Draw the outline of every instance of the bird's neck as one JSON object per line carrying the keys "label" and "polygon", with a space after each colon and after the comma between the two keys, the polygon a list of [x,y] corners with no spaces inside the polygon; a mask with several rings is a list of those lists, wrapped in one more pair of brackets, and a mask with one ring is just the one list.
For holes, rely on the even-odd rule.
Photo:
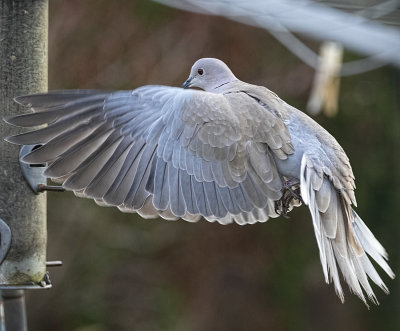
{"label": "bird's neck", "polygon": [[225,81],[227,82],[220,83],[216,85],[209,90],[209,92],[218,93],[223,93],[227,90],[231,89],[233,84],[234,84],[240,81],[235,77],[232,78],[232,79]]}

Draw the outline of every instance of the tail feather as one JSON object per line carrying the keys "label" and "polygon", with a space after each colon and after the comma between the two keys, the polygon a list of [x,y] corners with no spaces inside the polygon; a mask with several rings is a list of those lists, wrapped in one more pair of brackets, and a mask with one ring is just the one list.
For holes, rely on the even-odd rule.
{"label": "tail feather", "polygon": [[[326,262],[328,270],[326,272],[324,267],[323,269],[324,271],[325,279],[326,283],[333,282],[335,290],[341,301],[344,302],[344,293],[341,284],[337,267],[335,255],[332,245],[327,237],[326,239],[325,237],[325,253],[327,264]],[[328,276],[328,272],[329,274],[329,279]]]}
{"label": "tail feather", "polygon": [[356,294],[368,306],[365,295],[375,304],[379,304],[369,282],[368,278],[388,294],[388,289],[370,261],[369,256],[393,279],[394,274],[387,262],[387,254],[385,250],[341,193],[337,191],[331,179],[326,176],[320,181],[321,174],[317,171],[318,167],[307,156],[303,156],[301,168],[300,185],[303,201],[310,208],[315,234],[320,254],[320,258],[326,283],[333,282],[337,294],[343,303],[344,297],[338,270],[340,268],[344,281],[348,284],[350,291]]}
{"label": "tail feather", "polygon": [[[396,276],[386,261],[388,259],[388,255],[386,251],[362,220],[353,209],[354,219],[353,228],[356,234],[356,238],[360,241],[360,245],[364,248],[365,251],[392,279]],[[381,287],[380,283],[384,285],[378,274],[378,282],[374,281],[377,285]],[[375,270],[372,265],[372,270],[377,274]],[[387,292],[386,285],[385,287]],[[368,263],[369,261],[367,257]]]}
{"label": "tail feather", "polygon": [[[356,258],[355,259],[356,255],[353,251],[350,255],[351,259],[351,263],[352,262],[359,282],[369,298],[373,303],[378,304],[378,301],[369,283],[367,275],[362,262],[360,259]],[[364,300],[363,301],[366,303]]]}

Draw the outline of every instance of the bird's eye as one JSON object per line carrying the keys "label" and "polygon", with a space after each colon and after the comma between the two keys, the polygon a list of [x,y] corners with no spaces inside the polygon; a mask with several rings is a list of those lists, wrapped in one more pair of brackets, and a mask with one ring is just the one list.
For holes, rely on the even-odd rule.
{"label": "bird's eye", "polygon": [[199,75],[203,75],[204,72],[203,69],[198,69],[198,71],[197,71]]}

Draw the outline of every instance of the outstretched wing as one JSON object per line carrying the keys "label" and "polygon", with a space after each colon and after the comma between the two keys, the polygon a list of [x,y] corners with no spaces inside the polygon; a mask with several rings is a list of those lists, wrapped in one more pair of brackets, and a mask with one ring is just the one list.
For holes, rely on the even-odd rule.
{"label": "outstretched wing", "polygon": [[11,124],[24,127],[42,126],[42,128],[7,138],[9,142],[20,144],[38,144],[43,145],[24,157],[22,161],[33,164],[48,162],[45,176],[62,181],[65,188],[74,192],[78,195],[93,198],[98,204],[118,206],[122,211],[136,211],[146,217],[161,216],[168,219],[182,218],[193,221],[203,216],[209,220],[224,223],[235,221],[241,224],[267,220],[269,216],[276,216],[273,201],[280,198],[281,182],[271,152],[284,157],[291,152],[289,135],[283,123],[276,115],[265,110],[256,102],[246,95],[224,95],[164,86],[144,86],[132,91],[105,92],[97,91],[61,91],[17,97],[16,102],[33,108],[34,112],[6,119]]}

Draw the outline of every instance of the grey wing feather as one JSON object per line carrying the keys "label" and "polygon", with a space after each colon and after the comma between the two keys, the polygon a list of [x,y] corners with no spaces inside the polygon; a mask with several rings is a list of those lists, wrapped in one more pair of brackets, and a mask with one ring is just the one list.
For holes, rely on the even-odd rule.
{"label": "grey wing feather", "polygon": [[131,148],[133,144],[131,141],[128,146],[124,144],[119,153],[115,153],[108,161],[102,169],[90,183],[84,191],[86,195],[96,197],[103,197],[116,179],[118,175],[121,171],[122,167]]}
{"label": "grey wing feather", "polygon": [[156,168],[154,177],[153,199],[153,203],[156,208],[160,210],[167,210],[169,203],[169,184],[168,177],[169,179],[168,168],[167,163],[162,160],[164,159],[158,158],[156,162]]}
{"label": "grey wing feather", "polygon": [[133,183],[135,173],[141,158],[144,148],[145,144],[143,140],[136,140],[130,149],[121,169],[116,178],[110,187],[107,191],[103,198],[108,204],[119,206],[123,203]]}

